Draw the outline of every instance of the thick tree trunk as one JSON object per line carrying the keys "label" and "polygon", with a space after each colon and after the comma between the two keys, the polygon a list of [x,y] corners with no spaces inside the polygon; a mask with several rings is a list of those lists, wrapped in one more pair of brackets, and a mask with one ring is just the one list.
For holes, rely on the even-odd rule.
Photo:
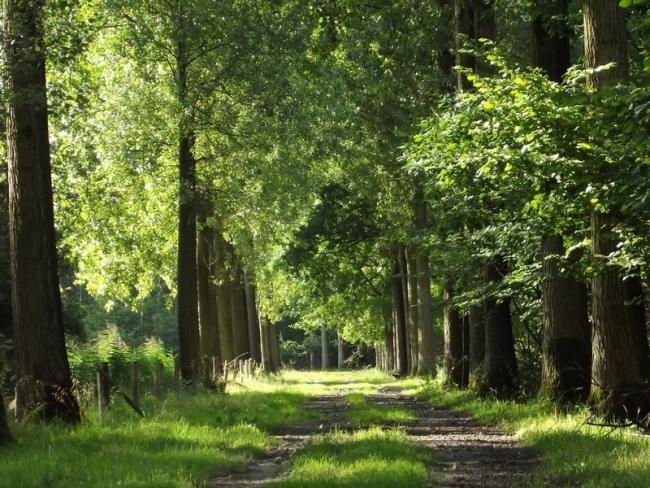
{"label": "thick tree trunk", "polygon": [[16,372],[16,414],[21,419],[37,408],[40,418],[49,419],[56,418],[72,422],[80,421],[79,407],[72,391],[72,384],[65,343],[57,265],[49,143],[46,86],[45,47],[43,39],[43,1],[3,0],[5,70],[4,89],[6,100],[7,171],[9,192],[9,234],[11,265],[11,282]]}
{"label": "thick tree trunk", "polygon": [[[490,297],[486,302],[485,346],[484,369],[484,392],[500,396],[508,396],[514,393],[516,385],[517,371],[510,307],[510,297],[504,297],[500,298]],[[497,284],[501,282],[507,273],[506,263],[501,255],[496,255],[486,264],[486,279],[488,283]]]}
{"label": "thick tree trunk", "polygon": [[544,316],[544,330],[542,350],[542,371],[541,394],[559,403],[572,403],[586,400],[589,392],[591,364],[591,334],[588,313],[587,291],[585,286],[570,275],[563,273],[561,259],[564,254],[563,238],[558,235],[544,237],[542,247],[544,281],[542,285]]}
{"label": "thick tree trunk", "polygon": [[324,371],[330,368],[329,351],[328,334],[326,325],[322,323],[321,328],[321,359],[322,357],[321,366]]}
{"label": "thick tree trunk", "polygon": [[197,247],[198,261],[197,265],[199,309],[200,341],[201,357],[211,359],[216,357],[216,363],[221,365],[221,357],[219,343],[219,333],[217,309],[217,291],[215,281],[215,274],[214,229],[206,221],[205,214],[199,217],[200,228]]}
{"label": "thick tree trunk", "polygon": [[246,296],[247,320],[249,330],[249,347],[251,358],[258,362],[262,361],[261,352],[260,323],[257,311],[256,294],[256,287],[251,276],[245,274],[246,289],[245,287]]}
{"label": "thick tree trunk", "polygon": [[[199,356],[200,339],[199,330],[197,276],[197,250],[196,241],[197,237],[196,214],[196,161],[193,153],[195,142],[195,136],[189,108],[187,80],[187,46],[182,31],[177,43],[176,64],[177,99],[182,109],[178,128],[179,146],[178,158],[179,172],[179,190],[177,276],[177,315],[179,339],[180,373],[185,382],[192,383],[197,379],[200,365]],[[183,22],[183,15],[178,20]],[[179,31],[184,27],[179,25]]]}
{"label": "thick tree trunk", "polygon": [[412,332],[410,328],[412,325],[410,315],[411,313],[409,301],[408,286],[408,268],[407,264],[406,251],[403,246],[399,246],[398,253],[399,272],[401,285],[401,294],[403,303],[402,305],[404,317],[405,331],[406,368],[406,374],[409,374],[412,369],[413,360],[412,353],[411,340]]}
{"label": "thick tree trunk", "polygon": [[271,323],[269,329],[269,342],[270,346],[271,358],[273,365],[273,371],[278,371],[282,366],[281,362],[280,345],[276,324]]}
{"label": "thick tree trunk", "polygon": [[[533,53],[535,66],[542,68],[552,81],[561,82],[571,64],[570,59],[570,45],[567,0],[556,0],[547,4],[544,14],[537,15],[533,22]],[[548,23],[552,23],[552,29],[547,28]]]}
{"label": "thick tree trunk", "polygon": [[5,405],[2,393],[0,388],[0,446],[5,445],[11,443],[13,439],[7,421]]}
{"label": "thick tree trunk", "polygon": [[395,366],[394,329],[390,306],[384,306],[384,329],[386,361],[385,367],[387,372],[392,372]]}
{"label": "thick tree trunk", "polygon": [[[648,343],[644,328],[629,322],[631,317],[624,303],[626,292],[621,269],[608,263],[608,256],[618,248],[619,240],[613,229],[621,218],[615,208],[605,213],[593,208],[590,213],[592,249],[597,271],[592,280],[593,333],[592,338],[592,379],[591,400],[597,411],[610,419],[640,419],[650,414],[650,395],[648,391],[648,371],[644,369],[645,361],[634,352],[640,350],[639,342]],[[616,0],[582,0],[583,7],[585,58],[587,68],[593,68],[614,62],[614,67],[608,70],[594,71],[588,76],[587,83],[591,88],[599,89],[625,79],[628,73],[627,40],[624,15]],[[606,165],[601,164],[598,174],[604,182],[608,181]]]}
{"label": "thick tree trunk", "polygon": [[269,373],[273,373],[277,370],[274,368],[272,351],[271,330],[270,322],[263,314],[260,318],[260,326],[261,348],[262,366],[264,370]]}
{"label": "thick tree trunk", "polygon": [[222,361],[229,361],[235,358],[232,331],[233,327],[232,322],[232,279],[230,271],[228,268],[228,260],[226,242],[221,231],[215,228],[215,270],[217,281],[217,312],[219,328],[219,341]]}
{"label": "thick tree trunk", "polygon": [[483,306],[474,305],[470,307],[469,320],[469,340],[470,374],[472,378],[472,384],[478,385],[481,381],[485,352],[485,315]]}
{"label": "thick tree trunk", "polygon": [[[464,41],[475,38],[474,29],[472,0],[454,0],[455,29],[455,47],[456,65],[473,70],[475,67],[475,61],[474,56],[461,52],[466,46]],[[457,91],[464,91],[472,87],[464,73],[458,71],[457,76]]]}
{"label": "thick tree trunk", "polygon": [[409,307],[408,318],[408,323],[409,341],[412,359],[410,373],[414,377],[418,372],[418,337],[419,319],[418,315],[419,305],[418,299],[417,270],[415,258],[415,252],[409,248],[407,256],[407,274],[408,296]]}
{"label": "thick tree trunk", "polygon": [[467,369],[464,343],[465,337],[464,329],[465,325],[452,301],[453,299],[453,293],[449,285],[444,293],[444,365],[446,381],[460,387],[466,387],[465,377]]}
{"label": "thick tree trunk", "polygon": [[337,330],[337,363],[338,369],[345,369],[345,354],[344,343],[341,332],[340,330]]}
{"label": "thick tree trunk", "polygon": [[405,318],[402,281],[399,271],[399,267],[396,261],[391,279],[392,302],[393,308],[393,318],[395,338],[395,358],[396,356],[395,372],[401,376],[408,374],[407,363],[406,323]]}
{"label": "thick tree trunk", "polygon": [[647,347],[647,333],[628,321],[629,308],[625,306],[625,286],[621,278],[622,270],[616,266],[607,263],[608,256],[617,249],[618,240],[613,228],[618,220],[611,215],[591,210],[592,248],[597,267],[597,271],[592,280],[593,331],[592,338],[592,390],[591,401],[600,413],[611,419],[642,418],[650,412],[650,397],[647,390],[648,370],[643,368],[646,363],[637,353],[643,347]]}
{"label": "thick tree trunk", "polygon": [[[644,338],[648,336],[648,332],[646,322],[645,297],[639,269],[632,269],[628,276],[624,280],[624,298],[626,321],[634,337]],[[636,342],[634,351],[631,351],[631,356],[640,363],[642,371],[646,371],[647,375],[650,375],[650,348],[647,340],[640,340]],[[647,376],[645,380],[650,380]]]}
{"label": "thick tree trunk", "polygon": [[[434,331],[429,262],[425,252],[421,249],[417,249],[415,256],[417,274],[418,288],[418,374],[424,376],[435,376],[436,372],[434,345]],[[418,236],[423,237],[427,231],[427,210],[424,198],[422,181],[418,178],[415,184],[416,188],[414,202],[414,222]]]}
{"label": "thick tree trunk", "polygon": [[[234,279],[232,283],[231,292],[232,322],[232,330],[234,350],[235,357],[242,357],[244,360],[250,356],[249,343],[249,333],[247,319],[247,309],[242,270],[235,257],[235,262],[233,271],[234,275]],[[234,258],[234,249],[232,253]]]}

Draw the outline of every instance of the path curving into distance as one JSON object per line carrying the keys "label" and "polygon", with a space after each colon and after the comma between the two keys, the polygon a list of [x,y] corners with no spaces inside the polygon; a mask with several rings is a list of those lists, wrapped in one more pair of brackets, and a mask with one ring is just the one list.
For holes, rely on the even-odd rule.
{"label": "path curving into distance", "polygon": [[302,422],[277,428],[270,432],[281,442],[278,447],[254,459],[245,470],[209,480],[206,486],[210,488],[259,487],[280,479],[289,471],[292,456],[301,449],[309,445],[314,436],[328,433],[336,429],[352,432],[374,426],[403,429],[409,435],[409,441],[428,448],[433,452],[434,462],[431,468],[433,487],[501,487],[528,486],[532,483],[538,463],[538,456],[533,449],[523,446],[511,435],[498,428],[481,425],[468,414],[438,408],[412,395],[404,394],[399,386],[380,388],[376,394],[367,395],[366,400],[370,406],[387,406],[407,409],[414,413],[414,420],[367,425],[354,425],[347,420],[349,406],[344,394],[353,390],[347,388],[334,395],[317,396],[302,406],[318,414],[321,419]]}

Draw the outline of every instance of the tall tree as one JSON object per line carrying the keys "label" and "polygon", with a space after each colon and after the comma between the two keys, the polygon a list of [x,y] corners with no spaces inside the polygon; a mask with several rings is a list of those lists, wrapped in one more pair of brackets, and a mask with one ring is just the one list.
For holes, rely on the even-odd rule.
{"label": "tall tree", "polygon": [[419,319],[418,312],[419,308],[418,301],[418,291],[417,268],[413,249],[409,248],[406,255],[408,290],[408,298],[409,308],[408,317],[409,325],[408,329],[409,333],[409,341],[412,359],[410,371],[410,375],[416,375],[418,371],[418,339]]}
{"label": "tall tree", "polygon": [[[511,395],[515,390],[518,370],[516,361],[510,304],[511,300],[509,296],[501,296],[495,291],[486,301],[485,344],[484,369],[484,378],[485,382],[483,386],[487,393],[503,396]],[[505,278],[507,271],[507,265],[502,255],[498,254],[490,258],[486,266],[486,281],[494,286],[498,286]]]}
{"label": "tall tree", "polygon": [[12,437],[7,420],[5,407],[4,400],[0,389],[0,445],[4,445],[13,441]]}
{"label": "tall tree", "polygon": [[[436,372],[433,330],[433,312],[431,292],[431,281],[428,257],[423,249],[417,249],[415,256],[417,273],[418,293],[418,374],[425,376],[435,376]],[[424,196],[422,181],[418,178],[415,183],[416,187],[414,201],[414,219],[416,230],[419,236],[423,237],[427,228],[427,206]]]}
{"label": "tall tree", "polygon": [[466,323],[465,319],[461,317],[458,310],[453,302],[453,284],[449,281],[444,293],[444,369],[446,381],[447,381],[459,387],[463,387],[467,386],[469,375],[469,368],[467,352],[465,347],[466,339],[465,327]]}
{"label": "tall tree", "polygon": [[215,358],[217,364],[221,364],[221,358],[219,342],[219,331],[217,305],[217,296],[215,267],[216,261],[214,246],[215,242],[214,229],[207,221],[205,215],[201,215],[199,219],[200,227],[197,246],[198,261],[197,266],[199,305],[200,345],[201,357],[206,358]]}
{"label": "tall tree", "polygon": [[408,371],[407,364],[407,356],[406,325],[402,281],[397,258],[394,263],[393,272],[391,278],[391,285],[394,329],[395,338],[394,342],[395,346],[395,372],[400,375],[406,375]]}
{"label": "tall tree", "polygon": [[[550,232],[542,237],[542,266],[544,278],[542,289],[544,320],[542,348],[542,367],[541,394],[561,403],[586,400],[589,391],[591,363],[590,328],[586,285],[578,280],[574,273],[563,271],[563,258],[565,251],[563,236],[555,232]],[[568,19],[568,4],[566,0],[555,0],[539,4],[533,23],[533,42],[534,64],[544,70],[552,81],[560,83],[570,66],[570,43]]]}
{"label": "tall tree", "polygon": [[[650,411],[650,395],[646,392],[649,371],[643,369],[646,359],[639,357],[638,343],[647,341],[647,334],[627,320],[624,299],[623,269],[609,262],[609,256],[618,249],[619,240],[614,229],[622,218],[617,208],[606,209],[594,207],[590,211],[592,250],[597,269],[592,281],[593,330],[592,341],[592,400],[600,412],[609,418],[622,419],[647,416]],[[594,90],[601,90],[626,79],[628,74],[627,39],[624,14],[616,0],[583,0],[584,43],[586,66],[592,69],[587,79],[588,86]],[[597,168],[599,178],[606,179],[608,168],[601,164]],[[612,67],[606,70],[594,69],[611,63]]]}
{"label": "tall tree", "polygon": [[5,86],[7,98],[6,117],[7,151],[9,191],[9,226],[12,290],[12,302],[16,364],[16,412],[20,418],[35,410],[45,419],[57,418],[76,423],[80,420],[79,406],[72,392],[72,384],[65,343],[56,255],[45,70],[46,54],[43,29],[43,1],[3,0],[3,23],[6,69]]}

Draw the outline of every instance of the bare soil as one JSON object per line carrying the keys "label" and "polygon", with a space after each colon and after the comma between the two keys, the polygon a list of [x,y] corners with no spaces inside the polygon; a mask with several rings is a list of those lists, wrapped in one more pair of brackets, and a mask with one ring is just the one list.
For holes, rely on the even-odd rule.
{"label": "bare soil", "polygon": [[[435,461],[432,470],[434,481],[432,487],[504,487],[529,486],[537,473],[538,455],[533,449],[523,446],[511,435],[498,428],[479,424],[468,414],[438,408],[412,395],[403,394],[400,387],[384,387],[376,394],[366,396],[368,404],[406,408],[414,412],[416,418],[412,420],[381,424],[380,427],[400,427],[408,434],[411,441],[429,448],[433,451]],[[346,419],[349,408],[343,390],[336,395],[319,396],[309,401],[303,407],[318,414],[322,419],[283,426],[270,431],[282,444],[254,460],[249,466],[239,472],[208,480],[207,488],[252,487],[261,487],[284,476],[290,467],[291,457],[310,443],[314,435],[330,433],[333,429],[353,431],[370,427],[353,425]]]}

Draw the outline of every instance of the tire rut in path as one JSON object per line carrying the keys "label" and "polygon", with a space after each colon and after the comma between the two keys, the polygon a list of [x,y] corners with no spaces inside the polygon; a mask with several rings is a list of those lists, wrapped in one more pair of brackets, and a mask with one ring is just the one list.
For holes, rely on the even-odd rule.
{"label": "tire rut in path", "polygon": [[427,447],[434,452],[434,464],[432,468],[434,480],[432,487],[499,487],[526,486],[530,484],[538,463],[538,456],[533,449],[520,445],[515,438],[498,428],[481,425],[468,414],[436,408],[428,402],[411,395],[401,394],[401,387],[384,387],[376,394],[365,396],[369,405],[406,408],[414,412],[415,419],[401,422],[356,426],[345,420],[349,407],[343,395],[319,396],[305,403],[302,407],[321,415],[325,420],[312,420],[276,428],[270,431],[282,444],[254,460],[244,471],[212,479],[207,482],[207,488],[261,487],[280,478],[289,470],[291,458],[295,453],[307,446],[315,435],[329,433],[335,429],[353,431],[375,426],[386,428],[399,427],[407,433],[411,442]]}

